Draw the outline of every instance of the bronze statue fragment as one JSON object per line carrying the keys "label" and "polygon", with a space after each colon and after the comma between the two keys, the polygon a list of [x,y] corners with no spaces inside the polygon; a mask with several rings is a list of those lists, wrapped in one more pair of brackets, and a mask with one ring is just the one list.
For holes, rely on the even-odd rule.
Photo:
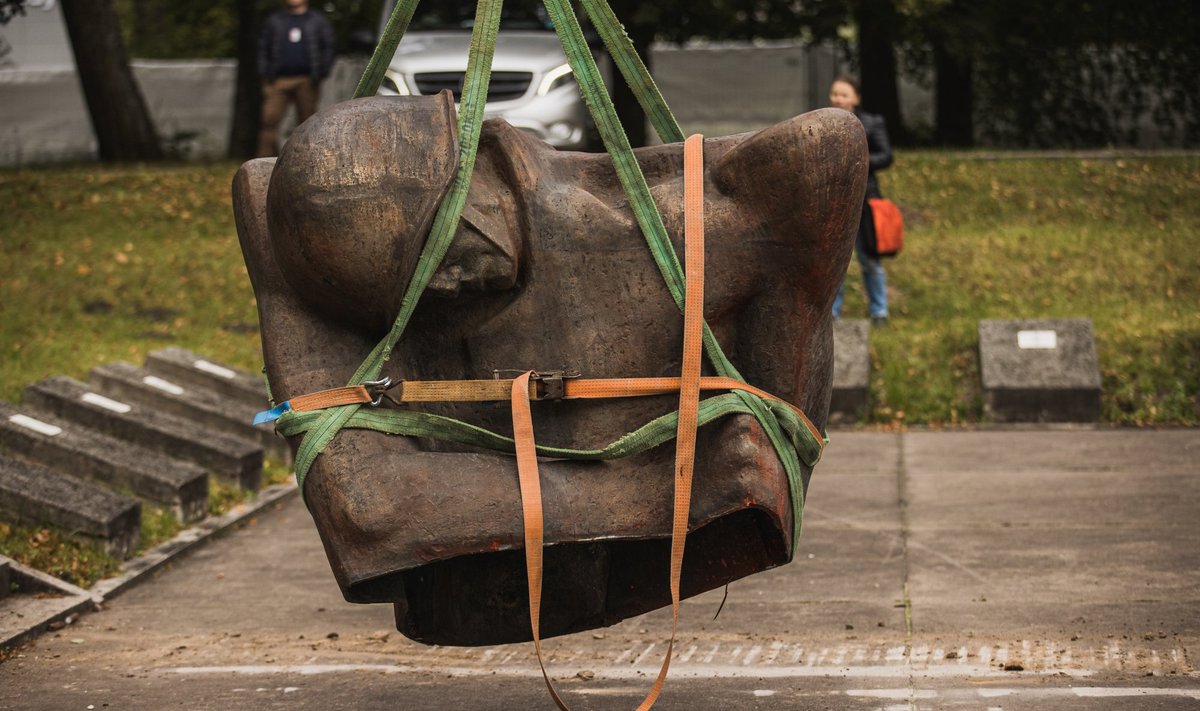
{"label": "bronze statue fragment", "polygon": [[[681,319],[629,210],[608,155],[557,152],[497,119],[485,124],[467,204],[455,239],[384,371],[395,380],[487,379],[495,371],[567,369],[592,377],[670,376],[679,373]],[[276,401],[344,385],[390,326],[434,214],[454,175],[457,151],[453,98],[448,92],[434,97],[365,98],[334,106],[298,128],[278,159],[251,160],[235,176],[234,193],[238,231],[258,302],[267,371]],[[305,483],[307,500],[338,583],[351,602],[392,602],[400,632],[427,643],[475,645],[530,639],[517,472],[511,456],[433,441],[344,428],[317,459]],[[759,132],[706,140],[706,318],[724,349],[749,382],[802,408],[823,430],[830,396],[832,346],[830,305],[844,274],[862,204],[866,167],[864,131],[851,114],[831,109],[805,114]],[[543,637],[602,626],[670,603],[666,578],[673,490],[671,444],[608,463],[555,460],[541,462],[546,532]],[[690,530],[683,572],[683,595],[693,595],[791,559],[792,512],[782,466],[756,420],[738,414],[704,427],[699,434]],[[571,447],[600,447],[677,406],[675,397],[532,403],[539,442]],[[636,154],[677,251],[682,252],[681,145],[641,148]],[[420,408],[511,434],[505,403],[439,403]]]}

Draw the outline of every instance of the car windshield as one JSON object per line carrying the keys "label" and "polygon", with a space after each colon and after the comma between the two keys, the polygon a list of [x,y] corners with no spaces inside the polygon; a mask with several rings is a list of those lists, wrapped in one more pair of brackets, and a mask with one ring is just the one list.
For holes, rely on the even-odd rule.
{"label": "car windshield", "polygon": [[[437,30],[468,30],[472,28],[477,3],[473,1],[459,0],[458,1],[429,3],[419,7],[410,25],[411,29],[424,31]],[[507,0],[502,9],[500,28],[510,30],[553,30],[553,26],[541,2],[534,0]]]}

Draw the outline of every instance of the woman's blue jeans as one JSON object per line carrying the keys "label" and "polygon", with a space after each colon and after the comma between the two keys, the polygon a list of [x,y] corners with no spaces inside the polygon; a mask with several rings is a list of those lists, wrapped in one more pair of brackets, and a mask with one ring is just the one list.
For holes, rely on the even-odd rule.
{"label": "woman's blue jeans", "polygon": [[[888,312],[886,274],[880,258],[868,256],[863,249],[861,240],[856,240],[855,251],[861,268],[865,290],[867,295],[868,309],[870,318],[887,318]],[[832,313],[835,319],[840,318],[844,299],[845,283],[844,277],[832,306]]]}

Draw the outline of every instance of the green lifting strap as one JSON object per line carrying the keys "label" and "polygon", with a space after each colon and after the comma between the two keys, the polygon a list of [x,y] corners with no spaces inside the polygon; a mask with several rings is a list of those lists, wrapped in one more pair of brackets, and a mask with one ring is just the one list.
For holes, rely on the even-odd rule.
{"label": "green lifting strap", "polygon": [[379,40],[364,72],[353,94],[353,98],[374,96],[377,92],[392,58],[415,12],[419,0],[401,0],[394,8],[382,32]]}
{"label": "green lifting strap", "polygon": [[[394,435],[434,438],[445,441],[508,453],[514,453],[513,439],[456,419],[424,412],[406,410],[363,408],[353,414],[345,426],[358,429],[369,429]],[[537,454],[544,457],[581,460],[610,460],[636,455],[672,439],[676,436],[678,413],[673,411],[657,418],[600,449],[577,449],[536,445]],[[766,400],[767,404],[780,420],[789,440],[807,464],[814,465],[820,456],[821,447],[790,407],[780,401]],[[734,394],[730,393],[701,400],[699,407],[699,427],[732,414],[752,414],[749,408]],[[278,431],[283,436],[303,434],[321,417],[321,411],[292,413],[279,420]]]}
{"label": "green lifting strap", "polygon": [[[621,126],[569,0],[545,0],[545,4],[602,138],[616,168],[620,180],[657,265],[681,313],[684,306],[684,278],[683,271],[633,151]],[[794,449],[790,447],[776,419],[760,398],[750,393],[738,391],[737,396],[742,398],[763,428],[785,468],[794,512],[793,541],[798,541],[802,525],[803,487],[799,463]],[[745,382],[742,376],[724,354],[709,326],[705,323],[703,329],[705,351],[718,374]]]}
{"label": "green lifting strap", "polygon": [[[468,190],[476,156],[502,0],[479,0],[459,115],[459,167],[453,183],[438,212],[393,326],[351,378],[350,386],[377,378],[411,317],[421,295],[453,240]],[[569,0],[543,0],[569,62],[654,259],[679,310],[684,308],[684,274],[638,162],[621,126]],[[296,457],[296,478],[303,494],[305,477],[315,459],[342,427],[371,429],[388,433],[435,438],[502,451],[513,452],[512,439],[463,422],[427,413],[398,410],[362,410],[360,405],[346,405],[319,412],[285,414],[276,423],[282,435],[305,434]],[[743,390],[702,401],[700,425],[733,413],[751,414],[760,422],[786,471],[794,513],[793,542],[800,536],[804,498],[799,460],[812,467],[816,462],[822,446],[787,407]],[[663,142],[681,142],[684,135],[606,0],[582,0],[582,4]],[[666,414],[597,451],[538,446],[541,456],[598,460],[622,457],[656,446],[674,437],[677,413]],[[354,96],[373,95],[420,0],[403,0],[394,9]],[[709,326],[704,324],[704,349],[718,374],[746,382],[724,353]]]}
{"label": "green lifting strap", "polygon": [[599,34],[615,64],[646,114],[660,139],[664,143],[679,143],[685,141],[685,136],[628,36],[606,0],[582,0],[582,7]]}
{"label": "green lifting strap", "polygon": [[[373,350],[351,378],[349,385],[355,385],[377,378],[408,323],[420,297],[439,265],[454,238],[467,195],[474,166],[490,78],[491,63],[499,26],[502,0],[479,0],[472,34],[467,71],[460,103],[459,122],[459,164],[451,187],[440,206],[391,330]],[[303,480],[316,457],[361,406],[347,405],[328,409],[305,437],[297,452],[295,467],[298,481],[302,486]],[[405,0],[393,10],[392,20],[406,13],[410,18],[418,0]],[[407,25],[407,22],[389,21],[388,27]],[[371,62],[386,61],[389,56],[382,59],[377,52]],[[369,65],[368,74],[376,70]],[[399,44],[398,31],[394,41]]]}

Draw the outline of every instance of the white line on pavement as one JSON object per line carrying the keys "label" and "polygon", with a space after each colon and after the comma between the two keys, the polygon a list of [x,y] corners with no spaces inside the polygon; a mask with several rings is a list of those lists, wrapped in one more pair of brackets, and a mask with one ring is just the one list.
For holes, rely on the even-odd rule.
{"label": "white line on pavement", "polygon": [[[935,667],[916,669],[907,666],[779,667],[749,667],[739,664],[717,665],[693,665],[671,666],[671,677],[678,678],[848,678],[910,679],[970,677],[975,678],[1007,678],[1064,676],[1071,677],[1087,677],[1094,673],[1089,670],[1057,670],[1006,672],[998,669],[973,665]],[[485,676],[540,677],[541,673],[537,665],[518,665],[494,667],[467,667],[436,664],[305,664],[301,665],[269,665],[165,667],[159,670],[167,673],[184,674],[298,674],[305,675],[370,671],[390,673],[430,673],[462,677]],[[623,665],[596,671],[596,679],[643,679],[656,673],[656,668]],[[564,678],[572,675],[573,671],[563,670],[559,672]]]}

